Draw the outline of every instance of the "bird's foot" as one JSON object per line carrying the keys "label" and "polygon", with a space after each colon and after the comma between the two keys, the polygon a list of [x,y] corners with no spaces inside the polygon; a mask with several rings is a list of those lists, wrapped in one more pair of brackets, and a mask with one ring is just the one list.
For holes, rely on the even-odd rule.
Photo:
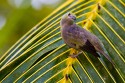
{"label": "bird's foot", "polygon": [[77,54],[73,54],[75,55],[70,55],[71,58],[75,58],[79,55]]}
{"label": "bird's foot", "polygon": [[79,52],[78,54],[74,54],[69,57],[74,58],[75,58],[83,52]]}

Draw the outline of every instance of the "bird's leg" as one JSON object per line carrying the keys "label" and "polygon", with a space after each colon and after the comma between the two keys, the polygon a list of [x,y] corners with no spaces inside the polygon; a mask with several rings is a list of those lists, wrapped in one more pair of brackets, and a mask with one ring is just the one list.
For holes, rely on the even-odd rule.
{"label": "bird's leg", "polygon": [[71,55],[70,57],[74,58],[81,54],[82,52],[83,51],[79,52],[78,54]]}
{"label": "bird's leg", "polygon": [[82,52],[83,51],[78,51],[72,48],[71,47],[70,56],[70,57],[74,58],[81,54]]}

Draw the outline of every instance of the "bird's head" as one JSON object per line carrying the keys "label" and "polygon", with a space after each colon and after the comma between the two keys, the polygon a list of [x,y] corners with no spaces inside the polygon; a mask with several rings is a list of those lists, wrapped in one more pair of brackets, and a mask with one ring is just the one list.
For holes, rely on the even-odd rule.
{"label": "bird's head", "polygon": [[70,25],[74,24],[74,23],[76,19],[76,15],[72,14],[74,13],[69,12],[65,14],[62,16],[61,23],[60,21],[61,26],[66,25]]}

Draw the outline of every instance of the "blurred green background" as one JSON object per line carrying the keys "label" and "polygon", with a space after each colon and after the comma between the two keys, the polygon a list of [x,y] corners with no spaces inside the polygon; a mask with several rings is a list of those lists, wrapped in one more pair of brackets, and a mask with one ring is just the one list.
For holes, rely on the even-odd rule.
{"label": "blurred green background", "polygon": [[34,26],[38,23],[44,18],[52,12],[64,2],[64,0],[0,0],[0,58],[12,45],[28,31]]}

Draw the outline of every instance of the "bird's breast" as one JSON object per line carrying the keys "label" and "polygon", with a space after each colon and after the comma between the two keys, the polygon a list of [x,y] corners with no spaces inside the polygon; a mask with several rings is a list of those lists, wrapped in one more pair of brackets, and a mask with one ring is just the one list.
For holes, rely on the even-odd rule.
{"label": "bird's breast", "polygon": [[67,45],[73,48],[78,49],[79,49],[79,46],[83,43],[80,43],[84,41],[80,41],[79,37],[78,36],[78,32],[77,34],[75,33],[74,33],[73,29],[69,28],[64,28],[63,30],[62,28],[61,34],[62,38]]}

